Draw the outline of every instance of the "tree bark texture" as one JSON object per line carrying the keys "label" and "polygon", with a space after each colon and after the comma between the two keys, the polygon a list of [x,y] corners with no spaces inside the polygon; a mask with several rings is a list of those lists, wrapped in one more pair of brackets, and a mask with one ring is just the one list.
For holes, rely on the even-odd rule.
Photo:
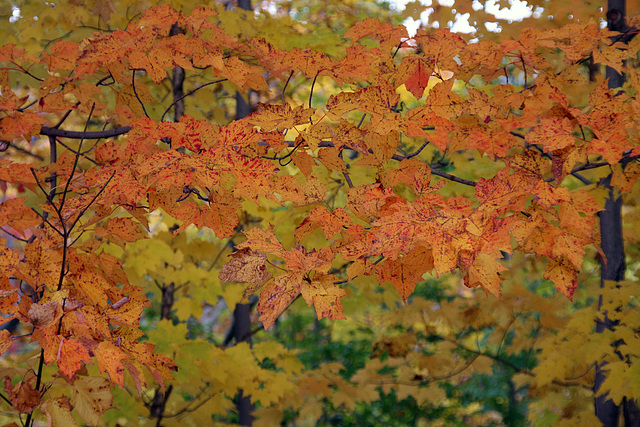
{"label": "tree bark texture", "polygon": [[[605,285],[605,281],[623,281],[626,267],[622,229],[622,200],[620,195],[616,194],[610,183],[613,176],[609,175],[601,184],[608,190],[608,197],[605,204],[605,210],[599,213],[601,240],[601,247],[605,257],[601,262],[601,290]],[[595,398],[594,406],[596,415],[605,427],[618,427],[621,408],[622,410],[626,427],[635,426],[640,426],[640,414],[636,402],[624,399],[621,405],[616,405],[606,394]],[[623,33],[627,32],[629,28],[626,23],[626,0],[608,0],[607,14],[608,28]],[[624,84],[625,76],[607,66],[606,75],[610,89],[619,88]],[[597,363],[593,390],[597,393],[606,378],[606,363]],[[602,312],[602,320],[598,320],[596,327],[597,334],[615,328],[616,324],[608,317],[606,312]],[[634,35],[627,35],[618,40],[627,43]],[[602,295],[598,303],[599,312],[602,307]]]}

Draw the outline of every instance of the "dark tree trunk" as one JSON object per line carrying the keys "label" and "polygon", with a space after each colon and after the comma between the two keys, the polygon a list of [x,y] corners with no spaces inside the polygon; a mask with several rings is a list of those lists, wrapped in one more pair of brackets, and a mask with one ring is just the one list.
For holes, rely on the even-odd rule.
{"label": "dark tree trunk", "polygon": [[[604,211],[599,213],[601,236],[601,246],[606,259],[601,260],[601,288],[605,287],[605,281],[620,281],[624,279],[626,267],[622,229],[622,219],[621,215],[622,201],[620,195],[617,198],[611,185],[611,174],[601,183],[609,192]],[[594,402],[596,415],[605,427],[617,427],[621,408],[609,399],[607,395],[596,397]],[[625,20],[626,14],[626,0],[608,0],[607,19],[609,29],[623,33],[629,30]],[[622,403],[622,410],[626,427],[635,426],[640,426],[640,414],[636,402],[624,399]],[[622,87],[625,77],[607,66],[606,75],[610,89]],[[606,363],[597,363],[596,368],[596,374],[594,382],[594,392],[598,391],[606,378]],[[598,321],[596,331],[600,333],[615,328],[616,324],[603,312],[602,321]],[[628,42],[633,36],[628,35],[618,41]],[[598,304],[599,311],[602,306],[602,295]]]}
{"label": "dark tree trunk", "polygon": [[[251,343],[251,322],[250,318],[251,304],[237,304],[234,313],[234,337],[236,342],[246,342]],[[252,425],[252,418],[253,406],[249,396],[244,396],[243,392],[241,389],[237,396],[236,408],[239,416],[238,424],[244,426],[248,426]]]}
{"label": "dark tree trunk", "polygon": [[[251,322],[250,318],[251,304],[237,304],[234,313],[234,337],[236,342],[246,342],[251,343]],[[236,407],[239,417],[238,425],[247,426],[252,425],[253,417],[252,413],[254,409],[249,396],[245,396],[241,389],[236,398]],[[248,116],[251,112],[251,107],[247,101],[245,101],[243,94],[238,91],[236,94],[237,107],[236,108],[236,119],[238,120]],[[252,10],[251,0],[238,0],[238,7],[245,10]]]}

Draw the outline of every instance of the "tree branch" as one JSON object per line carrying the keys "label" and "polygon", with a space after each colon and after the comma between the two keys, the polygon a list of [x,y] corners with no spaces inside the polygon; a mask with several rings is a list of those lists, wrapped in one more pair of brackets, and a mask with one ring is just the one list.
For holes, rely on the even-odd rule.
{"label": "tree branch", "polygon": [[82,131],[70,131],[58,129],[52,127],[42,126],[40,134],[43,135],[75,139],[98,139],[115,137],[121,135],[128,133],[132,128],[131,126],[124,126],[112,129],[101,131],[84,132]]}

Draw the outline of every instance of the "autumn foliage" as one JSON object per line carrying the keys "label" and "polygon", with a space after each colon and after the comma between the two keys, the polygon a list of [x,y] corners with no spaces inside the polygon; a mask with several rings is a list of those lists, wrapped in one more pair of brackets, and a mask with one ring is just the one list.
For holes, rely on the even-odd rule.
{"label": "autumn foliage", "polygon": [[[500,300],[504,283],[512,283],[520,268],[514,260],[536,263],[537,280],[551,280],[568,305],[579,287],[585,262],[598,256],[597,213],[603,209],[605,193],[597,182],[611,172],[611,184],[622,193],[633,193],[639,173],[638,70],[632,66],[640,44],[622,48],[615,33],[579,22],[548,31],[526,30],[516,39],[471,43],[445,29],[420,30],[411,38],[405,29],[369,17],[345,32],[340,50],[331,54],[309,48],[283,48],[262,37],[243,37],[224,31],[214,10],[199,6],[186,14],[161,5],[147,10],[119,31],[97,32],[81,41],[58,40],[37,54],[11,43],[0,47],[0,121],[2,198],[0,224],[5,235],[0,262],[0,309],[7,320],[16,319],[33,327],[27,337],[0,332],[2,353],[17,341],[34,341],[40,348],[28,364],[1,367],[5,402],[12,412],[44,417],[54,425],[72,425],[74,416],[93,426],[112,405],[111,388],[130,386],[138,396],[157,384],[163,391],[177,374],[198,378],[192,364],[212,363],[220,389],[230,397],[241,388],[265,408],[281,406],[293,387],[284,374],[296,375],[319,394],[319,377],[299,375],[301,369],[281,346],[260,343],[254,350],[243,344],[226,350],[199,341],[201,360],[180,365],[181,353],[157,332],[145,335],[139,323],[149,303],[142,284],[162,275],[164,283],[188,284],[210,302],[223,296],[230,307],[257,294],[259,320],[267,331],[300,295],[320,319],[346,319],[345,305],[364,281],[392,284],[413,323],[432,329],[428,303],[410,303],[417,284],[426,278],[459,277],[467,288],[483,290],[471,299],[441,309],[460,312],[464,323],[476,331],[499,322],[484,311]],[[257,110],[242,120],[228,121],[229,110],[209,114],[212,90],[258,94]],[[170,112],[181,99],[167,97],[166,76],[179,66],[190,79],[186,113],[175,123]],[[627,73],[628,82],[623,91],[611,91],[602,76],[591,82],[585,65],[589,60]],[[412,353],[415,337],[380,339],[377,349],[391,349],[395,358]],[[407,362],[405,380],[418,382],[443,361]],[[519,288],[505,297],[504,302],[529,309],[547,303]],[[193,228],[210,230],[209,242],[193,248],[183,236]],[[220,378],[234,374],[252,379],[231,387]],[[270,373],[263,365],[266,359],[280,359],[279,371]],[[206,254],[233,246],[233,251],[214,260]],[[171,230],[154,230],[159,212]],[[256,368],[248,373],[232,363],[239,359]],[[600,347],[606,354],[616,336],[606,336]],[[549,316],[544,326],[560,327],[565,321]],[[449,318],[449,330],[465,329],[459,320]],[[189,303],[180,303],[177,314],[189,317]],[[280,384],[280,394],[271,397],[263,389]],[[634,355],[620,370],[638,369]],[[371,389],[352,390],[364,402]],[[181,327],[163,320],[166,332]],[[636,383],[625,396],[640,396]],[[228,400],[221,399],[216,410],[227,410]],[[335,385],[342,381],[324,368]],[[422,402],[437,395],[432,388]],[[294,94],[292,82],[304,87]]]}

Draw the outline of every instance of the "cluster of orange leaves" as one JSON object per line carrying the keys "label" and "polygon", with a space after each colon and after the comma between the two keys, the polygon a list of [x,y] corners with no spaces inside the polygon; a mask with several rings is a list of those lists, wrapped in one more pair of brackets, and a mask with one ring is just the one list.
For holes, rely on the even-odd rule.
{"label": "cluster of orange leaves", "polygon": [[[628,190],[638,176],[638,168],[617,166],[621,159],[640,154],[636,142],[638,101],[622,93],[615,97],[604,82],[591,93],[587,110],[574,108],[564,90],[586,57],[593,53],[595,60],[621,70],[623,60],[635,54],[610,44],[609,34],[593,25],[573,25],[546,32],[526,31],[516,41],[468,43],[448,30],[420,31],[410,39],[405,29],[367,18],[344,35],[352,41],[341,59],[314,50],[278,50],[262,38],[241,40],[226,34],[209,20],[215,12],[199,6],[188,17],[166,6],[150,9],[126,29],[97,35],[82,42],[59,41],[38,57],[12,45],[0,46],[1,140],[18,141],[57,131],[53,126],[68,110],[107,118],[115,136],[95,146],[95,165],[79,171],[77,156],[66,150],[54,164],[37,165],[0,160],[0,180],[43,195],[41,183],[54,174],[67,192],[49,198],[34,209],[20,197],[2,202],[0,224],[31,240],[22,254],[5,246],[0,263],[1,312],[34,326],[33,338],[44,350],[44,363],[58,362],[61,376],[71,382],[93,358],[113,383],[121,385],[127,368],[139,389],[145,385],[144,367],[161,383],[175,367],[166,357],[153,354],[153,344],[140,342],[139,318],[146,301],[138,288],[129,284],[116,259],[101,251],[97,239],[66,248],[62,256],[60,230],[71,231],[70,240],[87,232],[121,246],[146,236],[139,226],[147,227],[146,213],[160,208],[183,223],[176,233],[191,225],[210,227],[220,239],[233,235],[243,203],[265,201],[310,208],[294,234],[298,242],[320,228],[331,245],[326,248],[284,247],[273,228],[244,230],[246,238],[221,272],[221,280],[248,283],[247,296],[262,288],[258,310],[267,329],[299,294],[322,318],[343,319],[341,283],[362,275],[374,275],[381,281],[391,281],[405,301],[425,272],[438,275],[458,269],[468,287],[479,286],[499,297],[503,254],[519,250],[549,259],[544,277],[554,282],[562,294],[572,298],[586,246],[598,242],[593,228],[598,205],[586,190],[571,191],[560,185],[571,172],[597,156],[614,167],[618,181]],[[194,72],[207,66],[242,90],[269,90],[270,81],[286,81],[291,72],[313,80],[323,76],[352,89],[332,95],[322,109],[261,104],[257,112],[223,127],[185,115],[176,123],[146,118],[139,102],[153,99],[145,84],[135,83],[144,73],[158,85],[173,66]],[[456,184],[476,187],[473,197],[446,196],[440,191],[452,176],[431,167],[419,153],[400,154],[401,135],[433,144],[442,153],[474,149],[505,166],[494,176]],[[351,167],[369,168],[378,178],[349,188],[344,206],[330,207],[325,202],[329,189],[312,171],[317,166],[348,176]],[[26,73],[33,64],[44,64],[50,74],[33,90],[38,100],[31,108],[20,109],[27,101],[11,89],[10,73]],[[472,87],[471,78],[491,83],[513,65],[534,78],[522,89],[505,82],[485,90]],[[401,112],[399,89],[403,86],[419,100],[434,78],[438,79],[419,106]],[[542,52],[563,51],[564,70],[557,74]],[[292,175],[275,156],[285,153],[299,173]],[[332,271],[336,260],[349,264],[343,277]],[[464,96],[453,90],[455,80],[467,82]],[[293,143],[285,139],[285,131],[296,128],[299,136]],[[352,163],[344,158],[345,149],[358,154]],[[8,277],[22,281],[19,293]],[[98,82],[110,81],[113,89],[104,90]],[[3,350],[12,339],[3,333]],[[118,207],[129,214],[112,217]],[[170,36],[174,24],[184,31]],[[368,118],[357,123],[354,111]]]}

